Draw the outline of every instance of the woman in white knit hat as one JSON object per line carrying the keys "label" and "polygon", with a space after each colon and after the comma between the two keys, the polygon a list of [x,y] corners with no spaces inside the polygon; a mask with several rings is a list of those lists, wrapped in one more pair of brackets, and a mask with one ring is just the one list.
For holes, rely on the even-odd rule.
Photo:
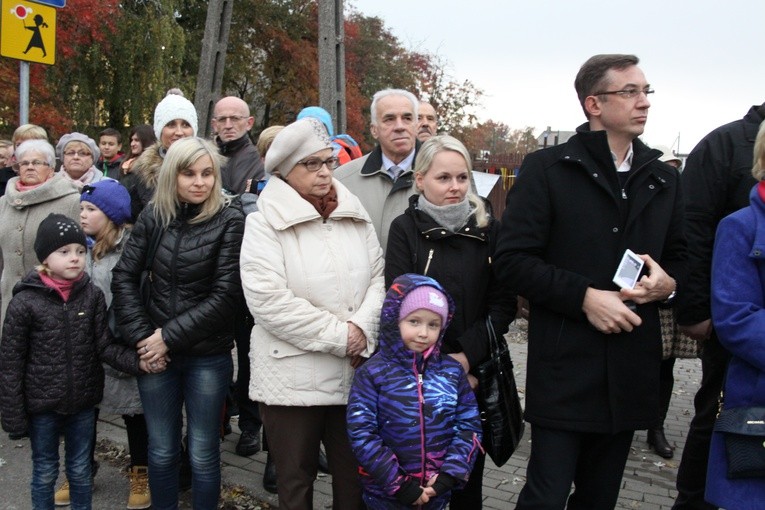
{"label": "woman in white knit hat", "polygon": [[175,89],[171,89],[155,108],[153,125],[156,138],[158,142],[146,149],[133,164],[132,171],[138,177],[129,188],[131,196],[132,220],[135,221],[140,213],[153,197],[156,186],[159,171],[167,151],[174,142],[185,137],[196,136],[198,128],[198,119],[196,110],[193,104]]}
{"label": "woman in white knit hat", "polygon": [[325,127],[316,119],[306,118],[289,125],[279,132],[265,156],[265,170],[272,175],[258,198],[258,211],[247,216],[241,255],[241,278],[247,304],[255,320],[251,336],[250,356],[251,364],[250,398],[260,403],[261,416],[268,438],[270,454],[276,464],[279,508],[310,510],[313,506],[313,483],[317,473],[320,442],[324,444],[332,477],[334,508],[363,509],[357,463],[347,438],[345,412],[355,367],[374,352],[384,291],[382,251],[369,216],[358,199],[331,175],[338,163]]}

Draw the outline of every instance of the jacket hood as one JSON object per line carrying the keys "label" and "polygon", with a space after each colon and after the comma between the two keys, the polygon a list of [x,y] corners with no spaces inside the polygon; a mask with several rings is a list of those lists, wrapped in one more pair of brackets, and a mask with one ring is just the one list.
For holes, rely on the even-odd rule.
{"label": "jacket hood", "polygon": [[164,158],[160,151],[162,145],[158,142],[147,148],[135,161],[132,167],[132,172],[137,174],[138,178],[148,187],[152,189],[156,188],[156,184],[158,177],[160,168],[163,162]]}
{"label": "jacket hood", "polygon": [[[387,357],[410,361],[415,353],[407,349],[402,342],[399,327],[399,315],[404,298],[415,289],[422,286],[434,287],[443,293],[447,298],[449,311],[447,321],[443,326],[438,339],[427,358],[439,357],[445,332],[454,315],[455,307],[453,300],[446,290],[435,280],[429,277],[417,274],[409,273],[397,277],[392,283],[384,299],[381,311],[379,344],[380,352]],[[423,356],[417,353],[417,357]]]}

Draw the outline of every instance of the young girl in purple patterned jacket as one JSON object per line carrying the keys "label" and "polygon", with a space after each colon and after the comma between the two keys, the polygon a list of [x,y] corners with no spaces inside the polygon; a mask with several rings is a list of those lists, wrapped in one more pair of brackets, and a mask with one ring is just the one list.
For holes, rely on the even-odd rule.
{"label": "young girl in purple patterned jacket", "polygon": [[454,304],[439,283],[429,277],[413,274],[406,274],[396,278],[387,293],[381,313],[379,351],[356,372],[347,407],[348,432],[351,444],[360,465],[359,470],[364,487],[364,501],[370,510],[408,508],[417,505],[428,510],[446,508],[452,488],[464,485],[470,474],[480,442],[481,428],[476,400],[460,363],[440,352],[443,334],[454,312]]}

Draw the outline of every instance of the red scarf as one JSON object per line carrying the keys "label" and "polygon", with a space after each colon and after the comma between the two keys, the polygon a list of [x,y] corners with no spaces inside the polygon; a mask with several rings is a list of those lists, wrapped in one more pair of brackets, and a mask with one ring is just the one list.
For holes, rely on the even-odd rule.
{"label": "red scarf", "polygon": [[82,279],[84,271],[76,278],[72,280],[63,280],[54,278],[46,273],[41,271],[39,274],[44,285],[56,291],[62,298],[64,302],[68,302],[72,289],[75,283]]}
{"label": "red scarf", "polygon": [[333,185],[327,194],[320,198],[310,196],[299,193],[301,197],[310,203],[317,211],[323,219],[327,219],[329,216],[338,206],[337,193]]}
{"label": "red scarf", "polygon": [[761,200],[765,203],[765,181],[760,181],[757,186],[757,191],[759,196]]}

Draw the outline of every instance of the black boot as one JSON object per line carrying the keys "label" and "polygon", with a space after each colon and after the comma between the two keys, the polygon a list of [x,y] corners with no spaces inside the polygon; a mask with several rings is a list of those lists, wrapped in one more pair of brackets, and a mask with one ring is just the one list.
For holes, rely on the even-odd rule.
{"label": "black boot", "polygon": [[663,427],[656,429],[649,429],[647,432],[647,442],[654,450],[658,455],[666,459],[671,459],[673,456],[674,450],[670,445],[665,436]]}
{"label": "black boot", "polygon": [[263,486],[266,491],[273,494],[277,494],[277,476],[276,467],[271,457],[270,453],[268,453],[263,478]]}
{"label": "black boot", "polygon": [[257,453],[262,448],[258,431],[246,430],[242,432],[235,448],[236,454],[243,457],[248,457]]}

